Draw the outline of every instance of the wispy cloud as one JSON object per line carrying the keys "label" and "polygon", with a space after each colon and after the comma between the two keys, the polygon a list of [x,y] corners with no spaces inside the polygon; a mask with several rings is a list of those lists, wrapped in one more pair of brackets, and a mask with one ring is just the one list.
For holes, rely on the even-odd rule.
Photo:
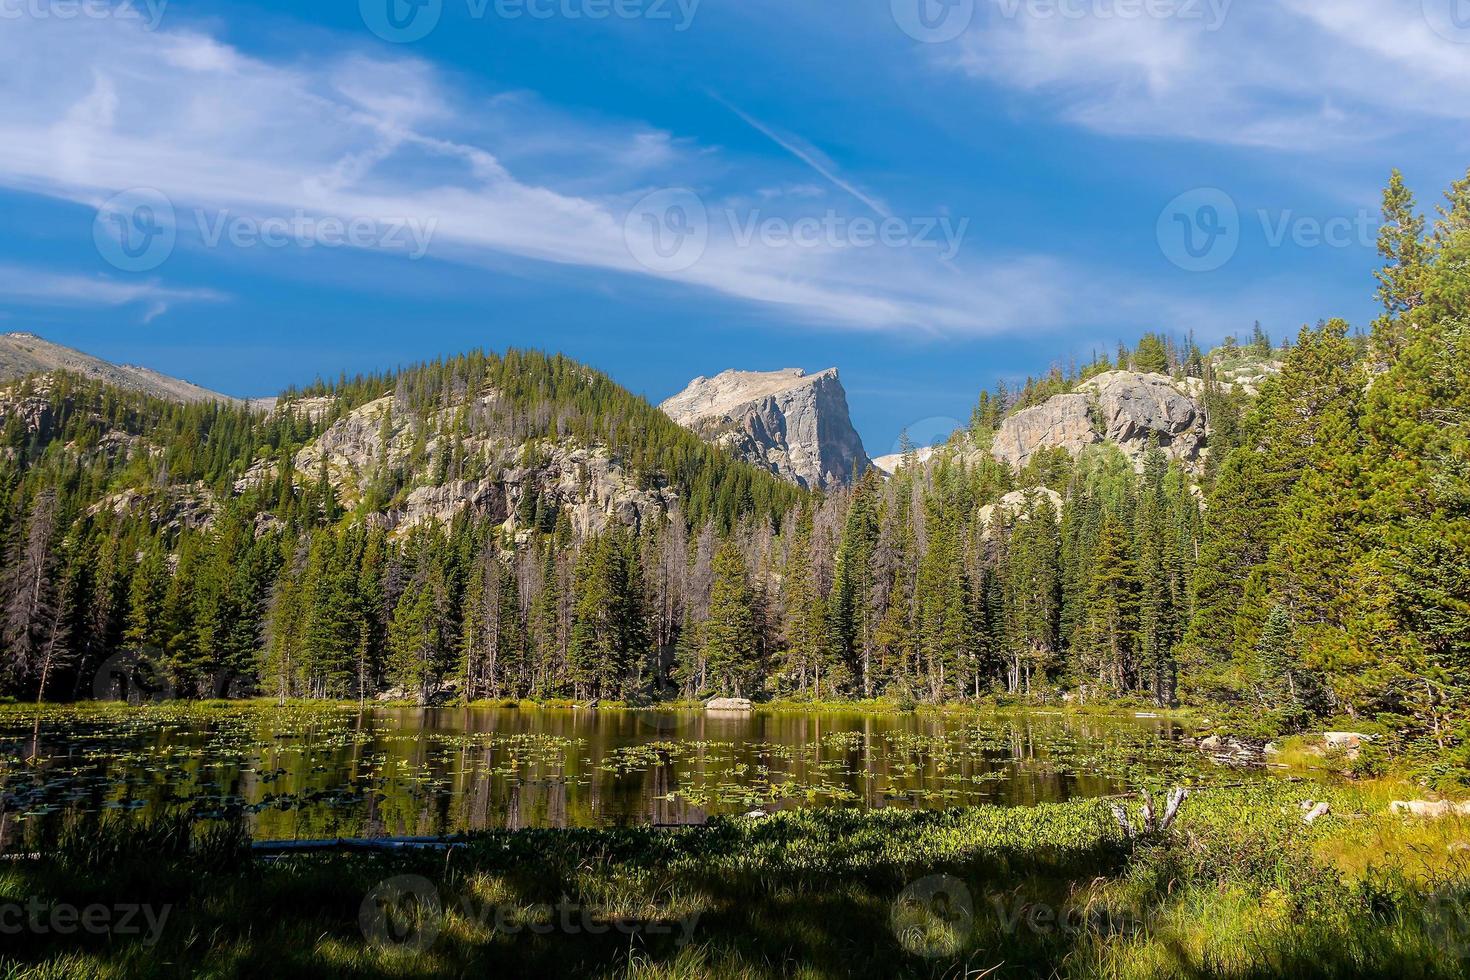
{"label": "wispy cloud", "polygon": [[141,320],[145,325],[163,314],[174,304],[225,301],[230,297],[213,289],[169,288],[155,280],[135,281],[50,273],[43,270],[21,266],[0,264],[0,299],[38,306],[83,307],[121,307],[136,304],[147,304]]}
{"label": "wispy cloud", "polygon": [[[657,278],[767,306],[792,319],[850,329],[972,334],[1059,327],[1094,318],[1098,305],[1121,290],[1118,277],[1075,267],[1057,258],[966,244],[960,259],[950,262],[937,251],[825,241],[799,247],[738,238],[727,214],[773,184],[769,167],[741,182],[714,149],[643,124],[578,121],[519,92],[493,98],[457,94],[434,67],[414,58],[372,58],[354,50],[320,51],[314,62],[274,61],[249,55],[199,31],[143,31],[121,21],[10,21],[0,42],[0,186],[99,206],[118,190],[156,187],[179,209],[177,250],[206,247],[189,233],[189,212],[287,218],[295,214],[434,224],[431,257],[485,266],[510,256],[634,276]],[[637,261],[626,239],[625,218],[647,192],[669,185],[695,185],[709,209],[709,241],[699,261],[676,272],[661,272]],[[817,150],[740,112],[743,118],[833,185],[882,217],[894,213],[881,197],[864,190]],[[112,281],[85,281],[93,296],[134,294],[155,318],[171,303],[205,296]],[[853,216],[820,194],[762,202],[758,217]],[[618,148],[612,168],[585,147]],[[86,66],[86,70],[57,75],[56,64]],[[1148,290],[1128,287],[1128,294],[1147,304]]]}
{"label": "wispy cloud", "polygon": [[1164,137],[1306,152],[1389,137],[1430,120],[1470,120],[1470,45],[1446,39],[1431,27],[1423,0],[1261,0],[1161,5],[1177,12],[1166,17],[1062,16],[1062,5],[1046,5],[1051,15],[1038,17],[1022,0],[979,0],[987,14],[953,45],[935,45],[940,60],[971,77],[1042,96],[1044,108],[1071,122],[1109,134]]}
{"label": "wispy cloud", "polygon": [[892,217],[893,213],[888,205],[841,176],[835,164],[824,153],[794,135],[781,133],[747,113],[712,91],[711,96],[742,120],[805,164],[835,187],[855,198],[881,217]]}

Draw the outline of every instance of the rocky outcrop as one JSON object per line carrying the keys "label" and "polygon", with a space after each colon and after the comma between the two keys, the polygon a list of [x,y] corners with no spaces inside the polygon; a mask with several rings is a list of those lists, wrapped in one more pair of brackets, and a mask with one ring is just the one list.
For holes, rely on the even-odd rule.
{"label": "rocky outcrop", "polygon": [[1040,487],[1028,490],[1013,491],[1003,496],[997,503],[983,506],[979,510],[979,522],[987,533],[995,521],[1002,518],[1017,518],[1022,520],[1044,501],[1049,503],[1055,515],[1060,518],[1063,502],[1061,494],[1047,487]]}
{"label": "rocky outcrop", "polygon": [[1103,438],[1116,443],[1135,460],[1141,460],[1152,440],[1167,454],[1186,463],[1199,459],[1206,443],[1206,427],[1202,408],[1195,400],[1177,389],[1167,375],[1114,371],[1094,377],[1080,386],[1080,391],[1094,399]]}
{"label": "rocky outcrop", "polygon": [[1207,450],[1207,429],[1204,414],[1198,402],[1175,385],[1167,375],[1112,370],[1087,380],[1073,393],[1055,396],[1041,405],[1018,412],[1004,420],[996,434],[991,448],[995,457],[1017,468],[1024,467],[1039,450],[1061,448],[1075,455],[1084,448],[1103,442],[1114,442],[1140,469],[1150,445],[1157,445],[1169,456],[1191,466],[1199,461]]}
{"label": "rocky outcrop", "polygon": [[207,401],[238,403],[236,399],[143,367],[115,364],[49,341],[30,333],[14,332],[0,335],[0,382],[10,381],[33,374],[62,371],[78,374],[125,389],[168,400],[188,403]]}
{"label": "rocky outcrop", "polygon": [[[29,437],[44,442],[53,436],[55,427],[64,420],[75,421],[79,412],[84,412],[100,434],[85,446],[69,443],[67,448],[89,458],[103,457],[109,460],[124,458],[141,449],[159,456],[162,451],[148,445],[143,438],[114,427],[112,421],[84,406],[70,404],[58,414],[53,398],[58,382],[56,375],[42,374],[0,388],[0,422],[15,425]],[[14,458],[14,448],[0,448],[0,456]]]}
{"label": "rocky outcrop", "polygon": [[184,528],[193,529],[207,528],[213,524],[218,508],[214,493],[202,481],[145,490],[127,489],[104,497],[88,508],[87,515],[94,517],[106,511],[121,517],[146,517],[151,526],[165,532],[172,533]]}
{"label": "rocky outcrop", "polygon": [[996,433],[992,445],[992,452],[997,458],[1019,469],[1027,465],[1038,451],[1062,447],[1074,455],[1086,447],[1100,442],[1102,437],[1093,423],[1090,398],[1081,394],[1064,394],[1052,398],[1043,404],[1017,412],[1005,419]]}
{"label": "rocky outcrop", "polygon": [[705,706],[707,711],[750,711],[754,708],[750,699],[733,697],[712,698]]}
{"label": "rocky outcrop", "polygon": [[[461,514],[505,524],[508,530],[518,530],[527,512],[565,509],[574,532],[581,536],[600,532],[615,524],[634,528],[673,505],[674,495],[660,487],[639,487],[602,447],[585,447],[570,439],[527,446],[491,436],[468,434],[458,444],[465,460],[457,473],[410,472],[410,488],[375,521],[398,534],[431,520],[446,524]],[[423,431],[436,433],[419,450],[424,461],[444,458],[446,419],[440,412],[419,425],[408,411],[395,411],[393,396],[385,396],[346,413],[294,456],[295,482],[302,486],[320,478],[323,468],[342,506],[352,507],[362,499],[381,465],[399,471],[412,468],[416,441]],[[274,467],[261,463],[236,485],[236,491],[274,478]],[[499,397],[491,391],[468,403],[467,411],[490,411]]]}
{"label": "rocky outcrop", "polygon": [[769,372],[726,371],[713,378],[697,377],[686,389],[662,403],[660,408],[678,423],[747,460],[806,488],[820,488],[849,483],[871,465],[850,419],[845,391],[834,368],[808,376],[801,368]]}
{"label": "rocky outcrop", "polygon": [[1400,813],[1421,817],[1436,818],[1445,816],[1470,814],[1470,801],[1460,802],[1444,801],[1415,800],[1411,801],[1392,801],[1389,808],[1391,813]]}

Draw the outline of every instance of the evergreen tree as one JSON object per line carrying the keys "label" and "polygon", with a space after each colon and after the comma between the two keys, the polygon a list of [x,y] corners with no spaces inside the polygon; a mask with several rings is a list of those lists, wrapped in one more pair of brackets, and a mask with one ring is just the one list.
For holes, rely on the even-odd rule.
{"label": "evergreen tree", "polygon": [[752,694],[761,666],[757,660],[758,639],[751,607],[753,595],[744,556],[734,541],[726,540],[715,554],[713,569],[714,577],[710,597],[709,617],[703,627],[703,654],[711,680],[721,691],[738,697]]}

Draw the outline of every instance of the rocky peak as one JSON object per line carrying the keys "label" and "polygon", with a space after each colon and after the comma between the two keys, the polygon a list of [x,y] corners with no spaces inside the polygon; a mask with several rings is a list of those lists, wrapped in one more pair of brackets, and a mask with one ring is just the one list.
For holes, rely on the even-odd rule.
{"label": "rocky peak", "polygon": [[697,377],[683,391],[662,403],[660,408],[675,421],[710,441],[803,487],[818,488],[849,483],[871,464],[850,419],[846,395],[835,367],[810,375],[799,368],[767,372],[728,370],[712,378]]}
{"label": "rocky peak", "polygon": [[995,436],[991,451],[997,458],[1018,468],[1024,467],[1038,450],[1061,447],[1074,454],[1095,443],[1114,442],[1140,468],[1151,443],[1156,444],[1169,456],[1188,465],[1198,462],[1206,451],[1207,427],[1200,404],[1164,374],[1112,371],[1088,379],[1073,393],[1056,396],[1040,405],[1013,414],[1004,421]]}

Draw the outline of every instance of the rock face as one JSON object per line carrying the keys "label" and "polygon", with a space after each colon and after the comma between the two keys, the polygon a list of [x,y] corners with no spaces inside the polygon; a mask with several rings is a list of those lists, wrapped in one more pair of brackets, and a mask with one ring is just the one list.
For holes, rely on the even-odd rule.
{"label": "rock face", "polygon": [[996,457],[1020,469],[1040,450],[1060,447],[1074,454],[1089,446],[1106,441],[1116,443],[1140,469],[1151,442],[1156,443],[1168,456],[1190,465],[1203,458],[1207,441],[1206,420],[1199,404],[1164,375],[1115,371],[1099,375],[1079,385],[1078,392],[1056,396],[1041,405],[1016,413],[1005,420],[996,434],[991,450]]}
{"label": "rock face", "polygon": [[819,488],[849,483],[871,465],[850,419],[845,391],[834,368],[808,376],[801,368],[767,372],[726,371],[713,378],[698,377],[683,391],[662,403],[660,408],[674,420],[712,443],[727,447],[745,459],[806,488]]}
{"label": "rock face", "polygon": [[[673,494],[660,488],[640,488],[610,457],[605,447],[585,447],[571,440],[539,443],[531,455],[522,444],[472,434],[461,441],[466,461],[462,472],[423,477],[377,520],[397,535],[429,520],[447,524],[460,513],[505,524],[509,531],[522,527],[516,512],[533,509],[534,502],[566,511],[575,534],[599,533],[614,524],[635,528],[673,505]],[[417,429],[409,412],[394,409],[394,396],[386,396],[353,409],[296,453],[293,464],[298,485],[318,479],[324,468],[341,504],[353,507],[362,497],[364,484],[380,463],[401,468],[410,465]],[[237,484],[236,490],[274,478],[274,467],[262,463]],[[433,433],[443,432],[457,407],[429,417],[425,428]],[[499,395],[489,391],[466,405],[470,413],[492,409]],[[442,456],[444,437],[436,434],[422,447],[426,460]]]}
{"label": "rock face", "polygon": [[50,342],[30,333],[7,333],[0,336],[0,383],[39,373],[63,370],[88,377],[109,384],[155,397],[184,403],[208,401],[234,403],[238,400],[147,368],[130,365],[117,365],[67,347]]}
{"label": "rock face", "polygon": [[1074,454],[1087,446],[1100,442],[1101,438],[1090,415],[1091,402],[1087,395],[1066,394],[1053,397],[1041,405],[1022,410],[1006,418],[995,435],[991,450],[997,459],[1007,462],[1017,469],[1023,468],[1039,450],[1063,448]]}

